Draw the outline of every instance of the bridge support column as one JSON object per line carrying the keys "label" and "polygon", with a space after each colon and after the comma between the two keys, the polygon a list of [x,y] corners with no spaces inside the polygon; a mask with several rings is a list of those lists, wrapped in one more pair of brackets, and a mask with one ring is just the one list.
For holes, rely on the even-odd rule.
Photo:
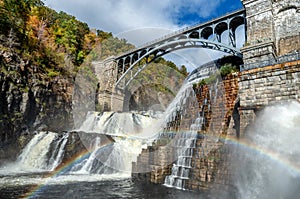
{"label": "bridge support column", "polygon": [[93,64],[95,68],[95,72],[98,79],[98,86],[96,100],[96,106],[98,111],[123,111],[124,96],[124,92],[120,89],[115,88],[115,84],[117,80],[117,77],[118,71],[114,56],[110,58],[100,62],[94,63]]}
{"label": "bridge support column", "polygon": [[121,91],[107,92],[109,91],[102,91],[97,94],[97,106],[98,111],[110,111],[119,112],[124,110],[124,98],[125,94]]}
{"label": "bridge support column", "polygon": [[115,89],[115,91],[111,97],[111,111],[119,112],[120,111],[124,111],[124,99],[125,95],[123,91],[118,89]]}
{"label": "bridge support column", "polygon": [[245,46],[240,50],[243,54],[244,63],[245,65],[245,69],[248,69],[248,66],[257,62],[273,62],[276,58],[275,36],[274,23],[274,18],[272,10],[272,6],[273,0],[241,0],[246,10],[247,34],[247,38]]}

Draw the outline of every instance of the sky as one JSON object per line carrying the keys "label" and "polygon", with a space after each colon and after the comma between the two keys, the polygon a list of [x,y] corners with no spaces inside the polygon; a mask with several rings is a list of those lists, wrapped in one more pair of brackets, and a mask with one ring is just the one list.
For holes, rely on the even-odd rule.
{"label": "sky", "polygon": [[[63,11],[74,16],[81,21],[86,22],[90,27],[108,32],[112,32],[116,37],[124,38],[129,42],[137,46],[170,33],[179,29],[199,23],[205,22],[217,17],[233,11],[242,8],[241,0],[45,0],[45,5],[57,11]],[[190,70],[200,64],[204,63],[213,59],[217,56],[222,56],[222,54],[215,52],[207,52],[202,49],[198,49],[193,51],[189,50],[182,50],[166,57],[169,59],[175,59],[175,63],[187,65]],[[206,57],[201,60],[193,60],[198,53]]]}

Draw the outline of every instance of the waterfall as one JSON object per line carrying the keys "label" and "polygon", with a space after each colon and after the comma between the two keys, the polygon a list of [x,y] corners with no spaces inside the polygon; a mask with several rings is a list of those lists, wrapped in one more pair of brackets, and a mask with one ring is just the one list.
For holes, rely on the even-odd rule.
{"label": "waterfall", "polygon": [[[64,174],[72,173],[79,174],[108,174],[121,172],[130,174],[132,162],[136,161],[137,157],[141,150],[149,145],[151,145],[157,131],[154,129],[159,118],[153,117],[153,113],[144,113],[143,115],[136,113],[121,113],[107,112],[103,113],[93,112],[88,112],[86,119],[78,130],[78,137],[75,139],[80,139],[81,143],[91,152],[85,159],[80,160],[72,167],[67,169]],[[5,169],[10,169],[13,173],[24,172],[42,172],[55,170],[62,162],[68,141],[72,142],[73,136],[69,136],[71,133],[62,133],[46,132],[35,132],[35,134],[22,151],[16,162],[9,165],[5,165]]]}
{"label": "waterfall", "polygon": [[[176,132],[173,141],[173,147],[175,150],[175,156],[178,157],[173,165],[171,175],[166,176],[164,184],[165,186],[180,189],[184,189],[185,185],[185,180],[189,179],[189,173],[191,166],[192,168],[191,162],[193,154],[193,150],[196,146],[197,136],[197,131],[201,130],[204,119],[201,117],[197,117],[190,126],[188,131]],[[188,115],[188,109],[198,104],[196,96],[193,89],[192,84],[187,83],[180,89],[176,97],[166,110],[165,117],[165,129],[168,129],[168,123],[176,120],[177,115],[181,115],[181,118],[178,119],[181,120],[183,115]]]}
{"label": "waterfall", "polygon": [[71,168],[70,173],[83,174],[109,174],[119,172],[130,173],[132,164],[136,159],[141,150],[151,144],[149,140],[153,140],[157,131],[155,129],[158,118],[149,116],[153,113],[143,115],[135,113],[122,113],[106,112],[102,113],[94,112],[88,112],[86,119],[78,130],[85,132],[86,136],[91,132],[101,135],[110,135],[114,141],[114,142],[108,145],[104,144],[100,144],[101,139],[97,137],[93,144],[91,141],[85,142],[82,140],[85,146],[92,146],[90,150],[90,155],[85,159],[75,165]]}
{"label": "waterfall", "polygon": [[88,132],[86,133],[92,132],[111,135],[117,136],[132,135],[143,133],[148,127],[153,126],[156,120],[155,118],[148,115],[143,115],[135,113],[124,113],[106,112],[102,113],[91,111],[87,114],[86,119],[78,130],[79,131]]}
{"label": "waterfall", "polygon": [[69,134],[70,133],[65,133],[56,143],[54,151],[53,150],[52,155],[49,162],[49,167],[52,172],[60,163],[61,163],[65,148],[65,146],[68,140]]}
{"label": "waterfall", "polygon": [[[64,151],[65,146],[68,138],[68,133],[66,133],[62,136],[60,136],[56,133],[50,132],[39,132],[30,141],[23,150],[21,154],[19,155],[17,164],[19,169],[25,171],[52,171],[61,163]],[[52,148],[51,146],[55,146]]]}
{"label": "waterfall", "polygon": [[189,180],[189,174],[191,166],[192,168],[191,162],[193,154],[193,149],[196,147],[197,133],[196,131],[191,131],[189,132],[178,132],[175,138],[174,147],[176,147],[176,153],[178,156],[178,158],[173,165],[171,175],[167,176],[166,176],[164,185],[166,186],[175,188],[180,189],[184,189],[185,185],[185,180]]}
{"label": "waterfall", "polygon": [[[219,82],[219,78],[217,76],[216,80],[208,85],[208,96],[201,96],[204,97],[203,102],[198,102],[197,96],[194,92],[193,83],[201,81],[198,79],[192,82],[187,82],[182,87],[174,100],[166,110],[165,119],[165,126],[164,124],[165,131],[175,130],[175,135],[172,142],[173,146],[172,146],[175,151],[174,156],[178,158],[173,164],[171,175],[166,176],[164,184],[165,186],[172,187],[179,189],[185,189],[186,185],[186,181],[190,179],[190,170],[193,168],[192,161],[194,150],[200,150],[200,148],[196,146],[198,137],[199,137],[198,132],[202,130],[205,126],[205,110],[212,111],[218,101],[219,96],[222,95],[222,90],[219,90],[218,86]],[[213,125],[209,127],[214,130],[205,135],[201,135],[202,142],[201,145],[201,150],[203,151],[203,155],[207,154],[215,146],[211,143],[215,143],[218,139],[218,135],[214,135],[218,132],[213,129]],[[176,126],[174,129],[174,121]],[[199,107],[200,103],[202,107]]]}
{"label": "waterfall", "polygon": [[97,137],[93,147],[93,149],[89,156],[85,159],[72,167],[70,173],[75,174],[100,174],[125,173],[131,173],[131,166],[133,161],[136,161],[137,156],[141,152],[142,148],[142,142],[138,140],[133,140],[115,137],[115,142],[107,146],[103,146],[99,145],[100,143],[100,138]]}
{"label": "waterfall", "polygon": [[245,141],[237,149],[237,157],[235,160],[236,168],[234,168],[235,174],[234,182],[235,182],[239,192],[239,198],[251,199],[254,198],[260,198],[264,199],[271,198],[299,198],[300,174],[300,150],[299,146],[300,140],[300,105],[297,101],[280,105],[266,107],[258,116],[252,128],[247,132]]}
{"label": "waterfall", "polygon": [[71,173],[86,174],[92,173],[91,172],[91,170],[93,165],[93,161],[95,160],[98,149],[99,151],[100,138],[98,137],[97,136],[93,147],[94,149],[93,151],[87,159],[85,159],[77,164],[71,169]]}

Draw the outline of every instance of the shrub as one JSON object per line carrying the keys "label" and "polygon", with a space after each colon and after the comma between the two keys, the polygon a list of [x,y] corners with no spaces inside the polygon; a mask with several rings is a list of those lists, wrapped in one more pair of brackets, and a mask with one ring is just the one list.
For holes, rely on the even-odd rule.
{"label": "shrub", "polygon": [[234,67],[232,64],[226,64],[222,66],[220,70],[221,75],[222,77],[226,77],[228,75],[238,71],[235,65]]}

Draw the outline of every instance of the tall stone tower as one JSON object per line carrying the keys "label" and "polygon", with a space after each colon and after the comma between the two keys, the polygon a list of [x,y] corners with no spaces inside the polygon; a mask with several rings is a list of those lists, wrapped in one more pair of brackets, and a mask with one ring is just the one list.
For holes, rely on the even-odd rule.
{"label": "tall stone tower", "polygon": [[243,54],[245,66],[264,61],[273,61],[277,60],[277,57],[291,52],[300,50],[300,13],[299,8],[300,4],[300,0],[241,0],[246,10],[247,32],[247,40],[245,45],[241,50]]}
{"label": "tall stone tower", "polygon": [[117,77],[116,64],[114,60],[116,58],[112,57],[111,57],[103,61],[93,63],[98,80],[98,84],[96,94],[96,103],[98,107],[98,111],[123,111],[124,96],[124,92],[121,90],[115,88],[115,84],[117,80]]}

